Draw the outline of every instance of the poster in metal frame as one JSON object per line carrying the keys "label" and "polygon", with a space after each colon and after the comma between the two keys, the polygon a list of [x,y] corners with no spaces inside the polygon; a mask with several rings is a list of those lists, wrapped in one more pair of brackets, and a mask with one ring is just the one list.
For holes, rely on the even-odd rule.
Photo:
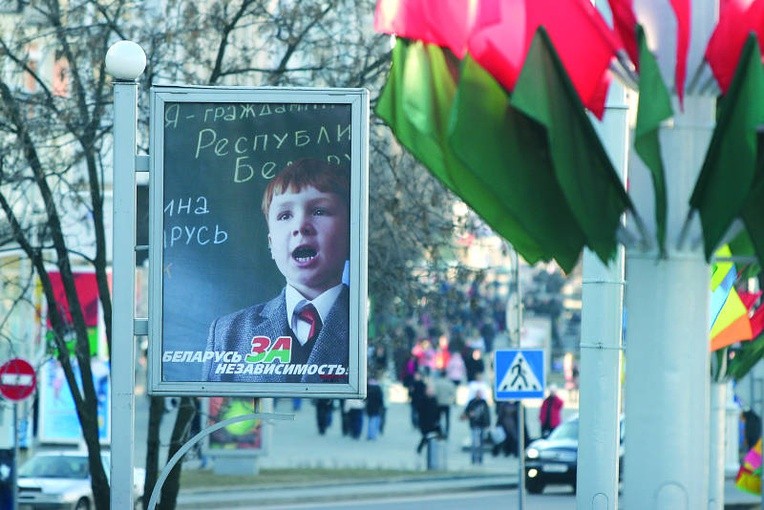
{"label": "poster in metal frame", "polygon": [[[151,90],[150,136],[149,323],[149,392],[159,395],[235,396],[292,396],[338,398],[364,397],[366,389],[366,344],[369,91],[362,89],[311,88],[155,86]],[[315,339],[306,339],[306,326],[286,310],[300,311],[306,299],[315,303],[321,317]]]}

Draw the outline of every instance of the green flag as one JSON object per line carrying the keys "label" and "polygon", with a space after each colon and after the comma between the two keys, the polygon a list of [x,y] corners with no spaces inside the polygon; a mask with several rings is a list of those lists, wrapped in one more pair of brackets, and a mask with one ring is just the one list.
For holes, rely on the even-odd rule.
{"label": "green flag", "polygon": [[469,170],[511,210],[522,226],[539,243],[546,253],[552,254],[563,270],[569,272],[576,264],[584,245],[584,235],[575,220],[555,177],[550,159],[545,129],[510,106],[507,93],[493,77],[471,58],[466,57],[463,61],[449,129],[449,142],[455,153]]}
{"label": "green flag", "polygon": [[752,186],[749,194],[741,212],[741,216],[747,232],[754,253],[758,259],[759,268],[764,260],[764,134],[758,132],[757,139],[757,148],[755,174]]}
{"label": "green flag", "polygon": [[661,122],[672,116],[673,112],[669,92],[662,78],[654,56],[647,46],[646,40],[642,26],[637,26],[637,37],[639,48],[639,95],[634,144],[635,150],[647,167],[651,174],[655,196],[656,235],[660,253],[665,254],[665,245],[667,214],[667,200],[664,165],[661,156],[661,149],[659,139],[659,129]]}
{"label": "green flag", "polygon": [[381,94],[375,111],[391,128],[399,142],[443,183],[483,218],[494,231],[508,240],[529,264],[550,259],[554,256],[546,253],[521,225],[511,211],[502,202],[490,186],[486,186],[462,165],[449,148],[446,139],[446,128],[456,88],[455,80],[442,49],[436,46],[399,39],[393,51],[393,63],[387,82]]}
{"label": "green flag", "polygon": [[598,137],[543,27],[536,33],[510,100],[512,105],[545,128],[547,134],[551,160],[557,180],[576,221],[585,235],[587,245],[605,264],[614,256],[617,246],[616,233],[621,223],[621,216],[627,210],[634,210],[633,206]]}
{"label": "green flag", "polygon": [[[740,217],[754,183],[756,168],[757,129],[764,121],[764,102],[762,95],[764,88],[764,71],[761,64],[761,57],[755,35],[750,35],[741,53],[737,69],[726,95],[720,100],[717,123],[698,179],[690,200],[691,208],[699,212],[703,229],[705,255],[709,261],[734,219]],[[751,238],[755,246],[763,234],[760,223],[748,216],[755,224],[748,225]]]}

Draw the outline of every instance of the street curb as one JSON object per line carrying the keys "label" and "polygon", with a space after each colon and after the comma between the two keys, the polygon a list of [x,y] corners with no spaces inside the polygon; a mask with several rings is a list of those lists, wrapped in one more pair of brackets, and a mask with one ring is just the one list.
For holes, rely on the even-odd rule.
{"label": "street curb", "polygon": [[517,481],[507,477],[487,476],[462,476],[446,475],[441,477],[419,478],[389,478],[374,480],[340,482],[329,485],[318,483],[302,484],[293,486],[275,485],[263,486],[229,487],[222,489],[201,488],[180,491],[177,508],[186,510],[207,509],[211,506],[225,504],[227,509],[251,505],[254,500],[259,504],[286,504],[309,501],[316,502],[375,499],[432,494],[435,489],[440,494],[444,493],[467,492],[489,490],[509,490],[517,488]]}
{"label": "street curb", "polygon": [[492,474],[486,475],[466,474],[462,475],[444,472],[442,476],[414,477],[403,476],[391,477],[367,478],[357,481],[351,480],[304,482],[298,482],[287,484],[234,485],[225,487],[205,486],[199,486],[191,488],[181,488],[180,494],[211,494],[235,491],[270,490],[282,490],[286,488],[303,490],[329,486],[334,487],[356,487],[364,485],[393,484],[418,484],[461,481],[460,482],[474,481],[475,485],[487,485],[492,487],[499,485],[517,487],[516,474],[511,475],[509,481],[505,475],[496,475]]}

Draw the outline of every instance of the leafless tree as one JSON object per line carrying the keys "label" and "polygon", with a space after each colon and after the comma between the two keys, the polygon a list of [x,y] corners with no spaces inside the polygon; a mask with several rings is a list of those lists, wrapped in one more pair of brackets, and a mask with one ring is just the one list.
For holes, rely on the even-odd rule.
{"label": "leafless tree", "polygon": [[[97,398],[90,367],[91,351],[83,309],[74,282],[74,266],[87,266],[95,272],[109,350],[111,346],[112,305],[108,287],[107,206],[111,180],[111,82],[104,69],[105,51],[120,38],[137,41],[147,53],[148,65],[140,80],[143,95],[152,84],[242,85],[368,87],[374,104],[390,64],[389,37],[373,33],[374,0],[215,0],[207,2],[184,0],[24,0],[18,13],[0,14],[0,74],[0,204],[5,218],[0,230],[0,248],[15,248],[29,261],[45,297],[52,334],[49,352],[59,360],[71,391],[89,455],[97,509],[109,508],[109,485],[99,457]],[[455,258],[449,243],[455,226],[450,205],[454,198],[396,145],[385,127],[373,119],[370,182],[370,293],[383,314],[407,313],[405,305],[424,292],[422,271],[437,271],[442,258]],[[151,406],[146,491],[153,489],[159,467],[158,432],[162,407],[155,400]],[[187,437],[188,422],[193,415],[191,399],[183,399],[171,444],[171,456]],[[162,489],[161,508],[174,508],[181,474],[178,467]],[[147,152],[148,104],[144,96],[141,101],[141,149]],[[58,304],[50,274],[59,272],[69,306]],[[75,379],[77,366],[83,375],[81,387]]]}

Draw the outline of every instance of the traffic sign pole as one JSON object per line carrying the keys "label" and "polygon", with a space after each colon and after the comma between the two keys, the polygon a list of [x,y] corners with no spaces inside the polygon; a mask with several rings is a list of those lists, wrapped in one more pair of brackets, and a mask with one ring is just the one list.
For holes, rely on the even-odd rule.
{"label": "traffic sign pole", "polygon": [[495,375],[494,394],[497,401],[518,401],[518,421],[519,497],[519,509],[524,509],[525,487],[525,461],[524,457],[525,429],[525,412],[522,399],[543,397],[545,382],[545,354],[543,350],[537,349],[514,349],[510,350],[496,350],[494,359]]}
{"label": "traffic sign pole", "polygon": [[28,362],[20,358],[13,358],[0,366],[0,395],[13,402],[13,460],[11,464],[12,474],[11,478],[12,488],[12,510],[16,510],[18,506],[18,489],[17,485],[18,477],[17,473],[19,462],[18,406],[20,401],[26,399],[34,392],[36,385],[36,374],[33,366]]}
{"label": "traffic sign pole", "polygon": [[18,458],[19,454],[18,420],[18,402],[14,402],[13,407],[13,424],[14,452],[12,466],[12,482],[13,486],[12,493],[12,510],[17,510],[18,506],[18,474],[17,472],[19,464]]}

